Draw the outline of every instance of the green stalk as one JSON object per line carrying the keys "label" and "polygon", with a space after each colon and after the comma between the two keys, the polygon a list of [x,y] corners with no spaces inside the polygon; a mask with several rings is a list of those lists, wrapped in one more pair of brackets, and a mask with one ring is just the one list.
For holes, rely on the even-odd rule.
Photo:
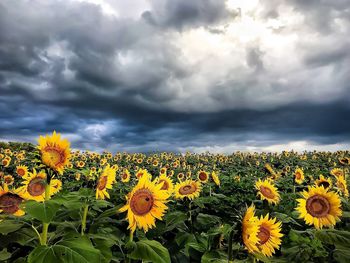
{"label": "green stalk", "polygon": [[[128,243],[131,243],[133,240],[133,232],[134,231],[130,230],[129,240]],[[129,257],[126,259],[126,263],[131,263],[131,259]]]}
{"label": "green stalk", "polygon": [[229,236],[228,245],[228,263],[232,262],[233,248],[232,249],[233,239],[234,232],[233,228],[230,232]]}
{"label": "green stalk", "polygon": [[83,215],[82,219],[81,232],[81,236],[83,236],[86,229],[86,224],[88,209],[89,208],[88,204],[85,204],[84,207]]}
{"label": "green stalk", "polygon": [[[49,223],[47,223],[43,222],[42,225],[43,225],[42,230],[41,239],[40,241],[41,245],[47,245],[47,238]],[[48,179],[46,186],[45,187],[45,202],[50,199],[50,183]]]}

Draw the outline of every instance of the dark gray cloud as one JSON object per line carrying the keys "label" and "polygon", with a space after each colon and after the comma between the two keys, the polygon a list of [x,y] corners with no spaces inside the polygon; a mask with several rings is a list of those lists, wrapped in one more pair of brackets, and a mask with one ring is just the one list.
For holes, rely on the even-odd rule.
{"label": "dark gray cloud", "polygon": [[153,9],[145,11],[141,16],[149,23],[156,26],[174,28],[181,30],[187,27],[193,27],[208,26],[214,24],[225,22],[232,21],[238,13],[234,11],[229,11],[226,7],[224,0],[195,0],[191,1],[181,0],[174,1],[170,0],[162,1],[164,0],[153,0],[152,5]]}
{"label": "dark gray cloud", "polygon": [[[222,1],[199,0],[195,1],[153,1],[137,18],[107,15],[102,7],[91,3],[71,1],[4,1],[0,2],[0,140],[34,140],[38,135],[56,130],[67,136],[76,148],[142,151],[162,150],[209,149],[229,151],[235,149],[262,149],[269,145],[300,141],[328,145],[334,144],[349,145],[350,131],[349,121],[350,59],[347,35],[350,31],[350,24],[346,15],[350,5],[343,1],[327,2],[311,1],[307,5],[302,1],[285,1],[275,5],[267,3],[258,10],[243,11],[239,18],[237,9],[231,9]],[[282,19],[278,34],[274,29],[256,37],[251,36],[260,25],[245,18],[251,14],[263,24],[270,19]],[[321,30],[322,22],[331,26]],[[327,22],[317,21],[322,15]],[[304,26],[303,19],[312,21]]]}

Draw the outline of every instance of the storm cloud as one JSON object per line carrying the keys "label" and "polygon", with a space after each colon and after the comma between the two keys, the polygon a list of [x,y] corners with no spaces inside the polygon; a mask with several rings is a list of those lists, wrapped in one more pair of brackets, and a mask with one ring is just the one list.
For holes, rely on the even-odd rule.
{"label": "storm cloud", "polygon": [[0,2],[0,140],[35,141],[38,135],[56,130],[71,140],[73,147],[92,150],[131,151],[202,151],[229,152],[235,150],[280,150],[282,146],[299,149],[344,149],[350,145],[350,94],[350,38],[350,3],[346,1],[254,1],[240,5],[240,1],[184,0],[162,1],[82,1],[6,0]]}

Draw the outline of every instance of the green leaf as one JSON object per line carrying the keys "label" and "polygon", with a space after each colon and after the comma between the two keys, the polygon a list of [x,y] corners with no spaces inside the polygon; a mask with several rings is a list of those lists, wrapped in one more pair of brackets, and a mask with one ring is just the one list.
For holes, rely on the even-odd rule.
{"label": "green leaf", "polygon": [[176,211],[170,213],[165,216],[166,227],[166,231],[170,231],[177,227],[177,226],[182,225],[183,225],[185,220],[187,219],[187,215],[184,213],[180,211]]}
{"label": "green leaf", "polygon": [[145,239],[137,242],[135,247],[133,251],[129,254],[128,254],[130,258],[134,259],[150,261],[156,263],[169,263],[171,262],[169,253],[167,249],[158,242],[154,240],[149,240]]}
{"label": "green leaf", "polygon": [[21,245],[24,246],[30,246],[35,247],[37,242],[38,237],[32,228],[22,228],[12,233],[11,234],[11,239],[6,236],[0,236],[0,243],[3,247],[7,246],[12,243],[16,243]]}
{"label": "green leaf", "polygon": [[333,229],[323,229],[325,230],[320,230],[316,231],[315,236],[318,239],[322,242],[327,244],[336,245],[343,245],[347,244],[348,249],[350,246],[350,232],[346,231],[337,230]]}
{"label": "green leaf", "polygon": [[44,202],[28,201],[24,204],[24,208],[27,214],[28,214],[34,218],[45,223],[50,223],[54,217],[60,206],[61,205],[52,200],[49,200]]}
{"label": "green leaf", "polygon": [[10,258],[11,257],[11,253],[7,252],[7,249],[5,248],[1,251],[0,252],[0,261],[4,261]]}
{"label": "green leaf", "polygon": [[222,251],[216,250],[214,251],[208,251],[205,253],[203,255],[201,259],[201,263],[227,263],[227,257],[228,257],[226,253]]}
{"label": "green leaf", "polygon": [[345,247],[337,246],[333,253],[334,258],[337,262],[342,263],[348,263],[350,258],[350,251],[348,247]]}
{"label": "green leaf", "polygon": [[8,235],[6,234],[14,232],[16,231],[22,227],[24,225],[21,223],[19,223],[8,220],[6,220],[1,222],[0,223],[0,233],[4,235]]}
{"label": "green leaf", "polygon": [[101,262],[102,258],[101,252],[93,247],[90,241],[87,237],[75,236],[71,236],[66,238],[63,240],[58,242],[51,246],[39,246],[30,253],[28,259],[28,263],[48,263],[46,262],[55,263],[72,263],[70,262],[78,263]]}
{"label": "green leaf", "polygon": [[277,212],[274,212],[272,215],[281,221],[283,222],[281,223],[291,223],[293,224],[301,227],[301,225],[295,220],[291,217],[286,214]]}
{"label": "green leaf", "polygon": [[207,227],[212,226],[221,222],[220,218],[216,216],[207,214],[199,213],[196,219],[196,222],[200,225],[207,228]]}

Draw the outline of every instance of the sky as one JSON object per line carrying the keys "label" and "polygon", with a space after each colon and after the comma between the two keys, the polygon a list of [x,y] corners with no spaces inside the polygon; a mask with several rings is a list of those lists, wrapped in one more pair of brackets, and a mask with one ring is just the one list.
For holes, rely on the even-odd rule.
{"label": "sky", "polygon": [[234,151],[331,150],[350,150],[350,0],[271,0],[267,1],[203,0],[1,0],[0,5],[0,141],[36,141],[39,135],[50,133],[55,130],[70,140],[73,149],[142,152],[158,151],[230,153]]}

